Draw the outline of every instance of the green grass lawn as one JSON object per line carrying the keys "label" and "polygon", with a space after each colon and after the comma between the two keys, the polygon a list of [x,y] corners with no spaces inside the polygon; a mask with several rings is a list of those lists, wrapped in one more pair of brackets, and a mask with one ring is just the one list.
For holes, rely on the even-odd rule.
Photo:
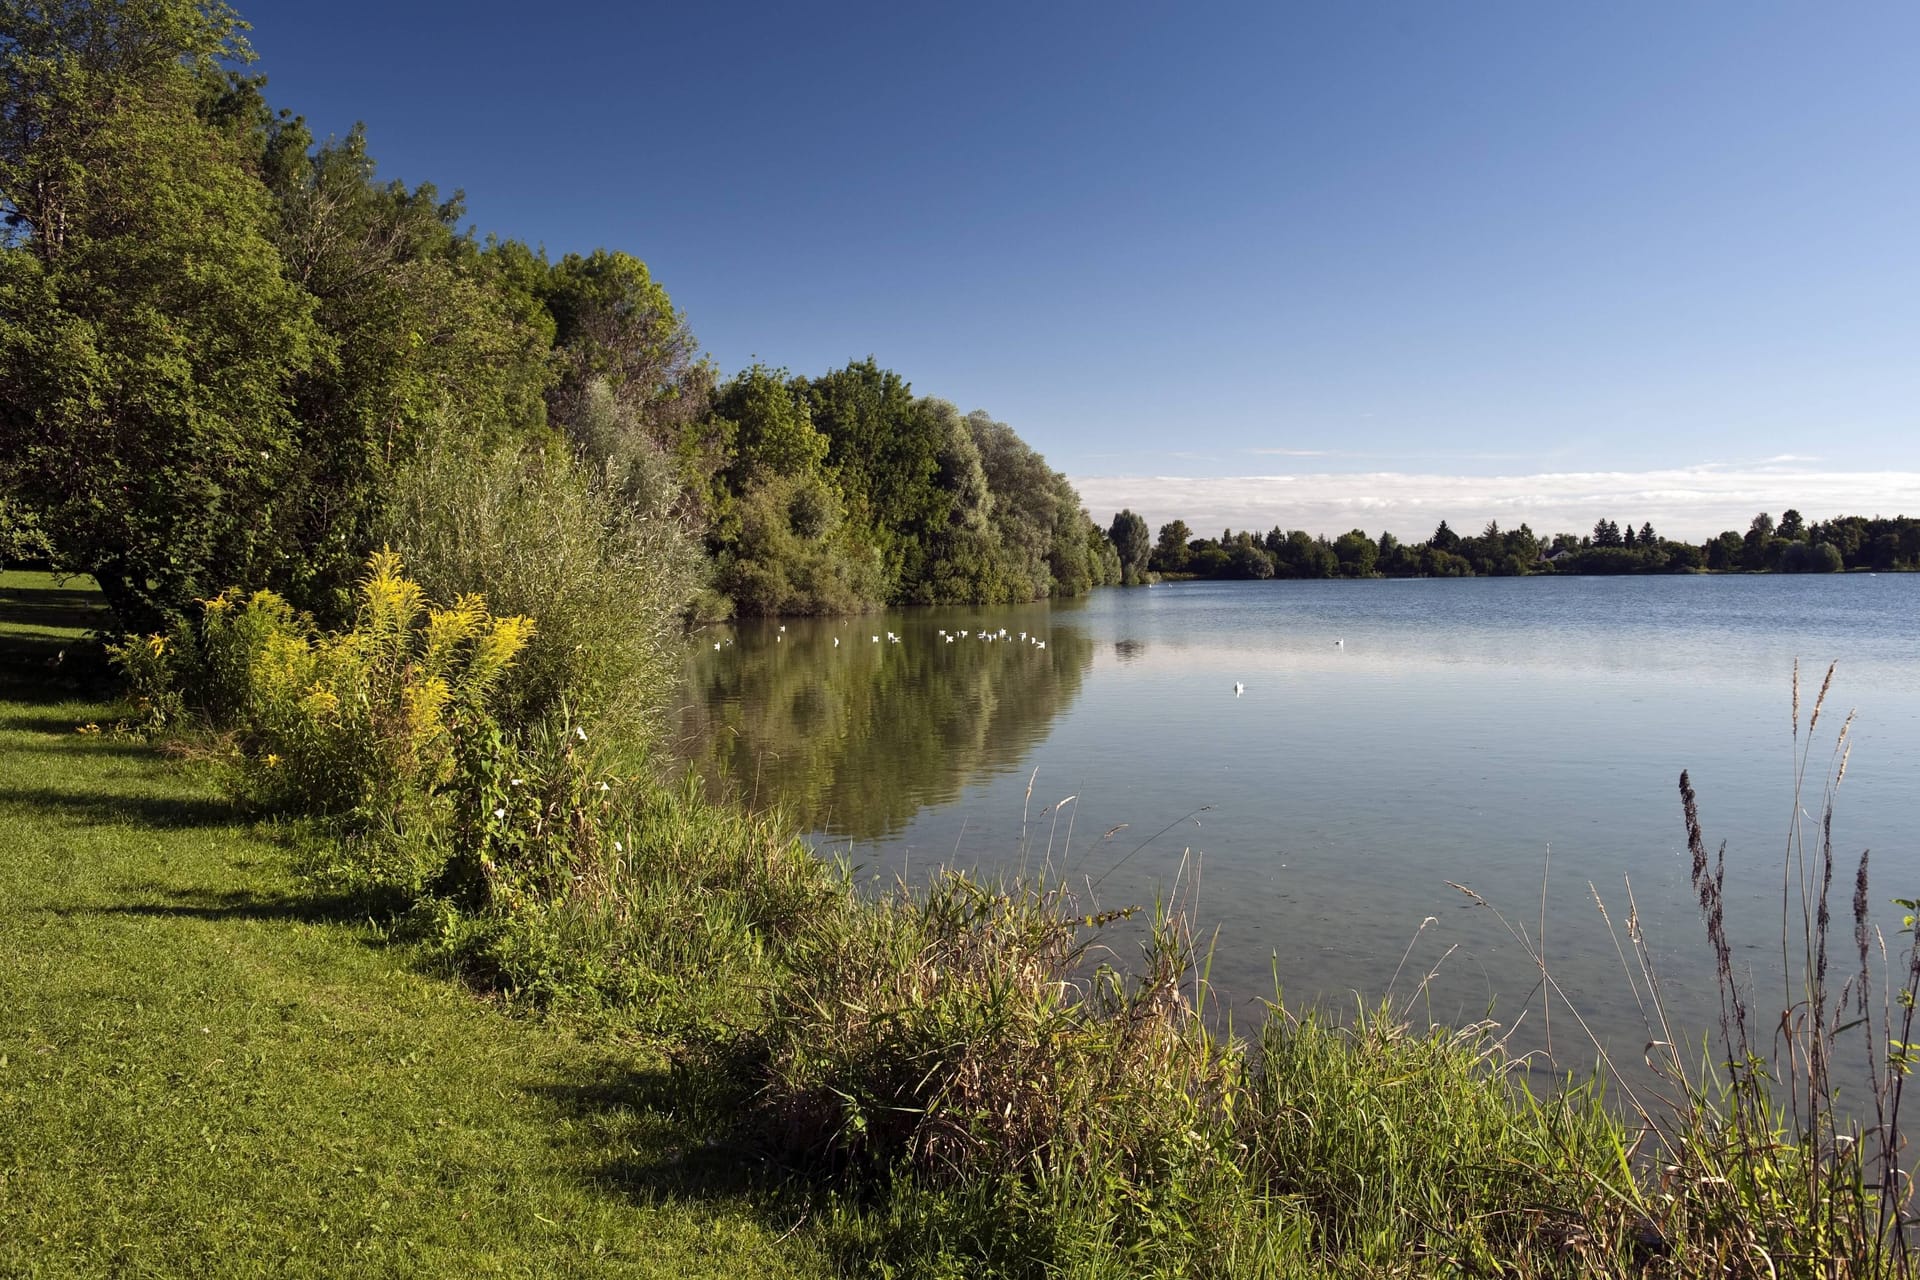
{"label": "green grass lawn", "polygon": [[90,577],[62,578],[40,572],[9,570],[0,572],[0,668],[34,666],[43,670],[84,633],[108,626],[112,617]]}
{"label": "green grass lawn", "polygon": [[[670,1072],[641,1051],[572,1039],[559,1024],[513,1018],[421,970],[410,953],[337,904],[307,896],[289,875],[284,845],[234,815],[213,785],[145,746],[74,729],[111,718],[110,708],[51,687],[46,674],[0,667],[0,1276],[815,1275],[831,1269],[744,1163],[684,1120]],[[76,628],[97,625],[96,599],[77,586],[0,574],[0,642],[55,653]]]}

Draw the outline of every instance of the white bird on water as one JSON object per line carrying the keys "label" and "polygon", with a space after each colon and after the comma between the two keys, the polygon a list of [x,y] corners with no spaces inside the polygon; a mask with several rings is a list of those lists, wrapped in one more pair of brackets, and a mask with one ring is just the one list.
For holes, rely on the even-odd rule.
{"label": "white bird on water", "polygon": [[1334,647],[1344,647],[1344,638],[1337,639],[1334,643]]}
{"label": "white bird on water", "polygon": [[840,643],[840,639],[836,636],[833,640],[834,647],[839,647]]}
{"label": "white bird on water", "polygon": [[1244,690],[1244,685],[1241,681],[1234,684],[1234,693],[1236,697],[1241,696]]}

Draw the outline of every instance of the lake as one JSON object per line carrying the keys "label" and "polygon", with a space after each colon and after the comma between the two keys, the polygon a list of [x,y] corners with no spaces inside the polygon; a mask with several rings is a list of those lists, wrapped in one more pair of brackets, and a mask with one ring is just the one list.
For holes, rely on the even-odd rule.
{"label": "lake", "polygon": [[[1860,850],[1870,849],[1874,914],[1893,947],[1902,914],[1889,900],[1920,892],[1920,574],[1174,583],[1020,607],[916,609],[850,619],[750,623],[701,633],[674,726],[684,755],[744,802],[783,805],[827,853],[848,856],[867,877],[920,879],[935,865],[1052,871],[1102,909],[1177,897],[1215,940],[1212,978],[1221,1007],[1246,1023],[1272,995],[1348,1007],[1392,992],[1438,1022],[1521,1021],[1518,1045],[1547,1047],[1534,965],[1492,915],[1447,884],[1467,884],[1531,932],[1545,919],[1546,956],[1558,981],[1614,1051],[1637,1061],[1647,1036],[1595,890],[1621,925],[1629,879],[1673,1011],[1696,1040],[1718,1020],[1710,959],[1692,892],[1676,778],[1690,770],[1710,848],[1727,841],[1727,894],[1737,959],[1759,972],[1762,993],[1778,992],[1782,863],[1793,807],[1792,668],[1801,661],[1801,742],[1827,662],[1840,663],[1818,730],[1803,807],[1817,818],[1835,730],[1858,708],[1835,818],[1837,968],[1852,970],[1851,885]],[[1590,1066],[1594,1050],[1556,1006],[1549,1040],[1561,1067]]]}

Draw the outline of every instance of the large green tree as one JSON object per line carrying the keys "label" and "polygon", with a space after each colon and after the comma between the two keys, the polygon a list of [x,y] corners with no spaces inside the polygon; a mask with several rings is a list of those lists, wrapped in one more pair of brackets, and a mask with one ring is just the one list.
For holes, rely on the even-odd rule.
{"label": "large green tree", "polygon": [[1129,509],[1124,509],[1114,515],[1108,531],[1108,536],[1114,547],[1120,563],[1123,581],[1130,585],[1138,581],[1148,564],[1152,548],[1147,521]]}
{"label": "large green tree", "polygon": [[231,582],[261,579],[275,553],[270,514],[295,468],[293,390],[322,347],[311,298],[288,276],[274,242],[272,200],[237,148],[196,110],[218,60],[248,57],[236,18],[224,5],[178,0],[0,0],[0,206],[9,230],[0,252],[0,456],[7,488],[37,511],[62,563],[96,575],[124,625],[150,626]]}
{"label": "large green tree", "polygon": [[570,254],[554,265],[540,291],[557,327],[559,379],[551,400],[555,417],[566,424],[580,416],[584,399],[595,385],[604,386],[658,444],[670,444],[682,426],[706,412],[713,387],[713,371],[701,358],[684,314],[675,309],[665,289],[652,277],[645,263],[626,253],[597,250],[587,255]]}
{"label": "large green tree", "polygon": [[750,614],[801,614],[846,612],[878,605],[881,594],[876,557],[846,520],[841,494],[824,469],[829,440],[812,425],[810,406],[801,384],[787,378],[784,371],[755,365],[721,386],[697,434],[710,461],[704,480],[695,466],[687,481],[700,487],[699,500],[706,517],[708,546],[714,557],[716,585],[740,612]]}
{"label": "large green tree", "polygon": [[1154,569],[1170,572],[1180,572],[1186,570],[1191,553],[1189,546],[1192,537],[1192,531],[1184,520],[1176,519],[1161,526],[1151,559]]}
{"label": "large green tree", "polygon": [[845,500],[848,516],[881,555],[886,596],[895,601],[913,600],[928,568],[929,535],[945,527],[952,499],[938,484],[941,451],[946,442],[945,424],[938,415],[923,410],[900,375],[880,367],[871,357],[802,383],[815,426],[829,439],[828,466]]}
{"label": "large green tree", "polygon": [[269,110],[257,82],[235,77],[207,109],[211,118],[251,144],[276,208],[275,238],[290,276],[313,297],[324,340],[322,356],[294,385],[297,474],[290,479],[274,523],[287,553],[273,584],[305,606],[327,613],[344,604],[391,493],[393,469],[423,444],[435,422],[458,420],[466,444],[483,450],[524,438],[544,421],[554,324],[533,291],[544,279],[544,264],[531,280],[515,276],[506,253],[484,251],[458,226],[463,214],[460,194],[443,199],[433,185],[377,181],[362,129],[316,145],[300,118]]}

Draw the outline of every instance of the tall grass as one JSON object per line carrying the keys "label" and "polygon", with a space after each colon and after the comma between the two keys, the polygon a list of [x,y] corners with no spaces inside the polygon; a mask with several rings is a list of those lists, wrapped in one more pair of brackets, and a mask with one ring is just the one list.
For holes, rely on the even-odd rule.
{"label": "tall grass", "polygon": [[[1914,1269],[1909,1230],[1912,1181],[1900,1122],[1904,1087],[1915,1059],[1911,1015],[1920,983],[1919,903],[1902,898],[1904,942],[1892,947],[1872,920],[1868,851],[1861,850],[1848,875],[1835,843],[1836,802],[1851,753],[1852,713],[1827,738],[1817,736],[1836,672],[1830,664],[1803,726],[1798,664],[1792,683],[1793,804],[1783,848],[1778,972],[1759,976],[1739,967],[1727,913],[1727,845],[1711,852],[1697,794],[1686,771],[1679,776],[1679,792],[1693,887],[1714,967],[1719,1009],[1708,1052],[1696,1061],[1687,1047],[1691,1032],[1672,1018],[1630,883],[1620,951],[1626,980],[1646,1022],[1646,1061],[1657,1084],[1632,1083],[1597,1037],[1592,1041],[1625,1104],[1624,1123],[1638,1135],[1633,1166],[1645,1215],[1641,1233],[1667,1274],[1912,1276]],[[1541,967],[1548,988],[1578,1020],[1526,932],[1500,917],[1509,932]],[[1851,909],[1850,939],[1835,924],[1836,874]],[[1611,930],[1614,917],[1596,891],[1595,899]]]}
{"label": "tall grass", "polygon": [[[1920,940],[1912,913],[1904,918],[1905,945],[1890,948],[1870,917],[1869,852],[1862,849],[1847,876],[1834,842],[1836,800],[1851,753],[1852,712],[1828,740],[1817,736],[1836,670],[1829,664],[1802,732],[1799,670],[1796,663],[1792,688],[1793,804],[1782,861],[1779,995],[1737,969],[1725,914],[1726,845],[1710,857],[1697,797],[1684,771],[1679,784],[1694,885],[1713,955],[1721,997],[1718,1070],[1691,1077],[1667,1034],[1665,1070],[1687,1087],[1668,1124],[1666,1177],[1688,1222],[1701,1222],[1747,1265],[1814,1269],[1833,1275],[1913,1274],[1906,1223],[1912,1183],[1902,1162],[1901,1103],[1913,1056],[1909,1043],[1915,992],[1920,989]],[[1851,948],[1835,933],[1835,870],[1851,890]]]}

